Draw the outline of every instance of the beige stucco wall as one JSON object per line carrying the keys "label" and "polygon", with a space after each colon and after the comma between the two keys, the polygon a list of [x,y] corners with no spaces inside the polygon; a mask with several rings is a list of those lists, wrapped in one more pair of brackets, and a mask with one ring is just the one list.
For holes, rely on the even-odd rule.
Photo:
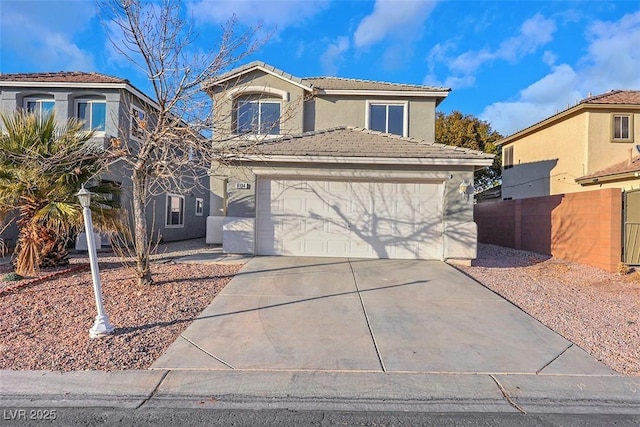
{"label": "beige stucco wall", "polygon": [[513,148],[513,168],[503,170],[502,197],[517,199],[580,191],[580,186],[575,183],[575,178],[585,175],[586,171],[587,153],[585,141],[587,137],[588,123],[587,116],[583,114],[570,117],[565,120],[526,136],[508,145]]}
{"label": "beige stucco wall", "polygon": [[581,110],[558,121],[520,138],[506,146],[513,147],[514,167],[503,171],[502,197],[516,199],[588,191],[601,188],[621,188],[629,190],[638,188],[638,181],[631,181],[584,186],[576,183],[575,179],[598,171],[638,155],[635,146],[639,142],[640,132],[640,113],[635,114],[633,120],[633,140],[629,142],[614,142],[612,136],[612,121],[613,109],[593,108]]}
{"label": "beige stucco wall", "polygon": [[617,163],[621,162],[630,158],[630,155],[637,156],[639,153],[635,149],[635,145],[640,142],[640,113],[634,114],[633,120],[633,140],[630,142],[614,142],[612,136],[612,118],[614,113],[608,110],[598,110],[585,113],[588,115],[589,144],[588,148],[587,171],[588,174],[596,172]]}
{"label": "beige stucco wall", "polygon": [[435,141],[435,99],[395,98],[356,96],[334,96],[320,95],[306,101],[305,106],[305,117],[304,130],[309,131],[326,129],[341,126],[352,126],[364,128],[368,128],[367,117],[367,101],[381,103],[406,103],[408,107],[408,136],[414,138],[431,142]]}
{"label": "beige stucco wall", "polygon": [[[265,89],[264,98],[278,100],[277,95],[265,93],[270,89],[287,92],[288,96],[284,99],[280,98],[281,106],[281,134],[297,134],[303,132],[303,108],[304,98],[309,94],[303,88],[287,81],[262,71],[257,70],[227,82],[228,89],[255,87]],[[233,100],[227,97],[227,91],[217,87],[213,94],[214,106],[213,119],[216,124],[215,136],[226,139],[230,135],[234,133],[233,124]]]}

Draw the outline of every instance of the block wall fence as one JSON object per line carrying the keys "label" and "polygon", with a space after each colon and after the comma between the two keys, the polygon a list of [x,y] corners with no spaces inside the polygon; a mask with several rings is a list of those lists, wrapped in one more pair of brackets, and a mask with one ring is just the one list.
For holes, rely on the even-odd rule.
{"label": "block wall fence", "polygon": [[622,191],[618,189],[603,189],[592,191],[523,199],[477,203],[474,208],[474,220],[478,226],[478,238],[479,242],[525,250],[591,265],[610,272],[617,272],[622,259]]}

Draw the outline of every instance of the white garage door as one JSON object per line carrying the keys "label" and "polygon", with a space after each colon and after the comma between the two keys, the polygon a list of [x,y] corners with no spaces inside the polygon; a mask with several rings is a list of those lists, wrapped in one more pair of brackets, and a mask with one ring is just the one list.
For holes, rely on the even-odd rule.
{"label": "white garage door", "polygon": [[444,183],[408,182],[381,182],[298,180],[280,180],[261,178],[257,184],[257,253],[261,255],[285,255],[408,259],[442,259],[443,245],[442,205],[444,189]]}

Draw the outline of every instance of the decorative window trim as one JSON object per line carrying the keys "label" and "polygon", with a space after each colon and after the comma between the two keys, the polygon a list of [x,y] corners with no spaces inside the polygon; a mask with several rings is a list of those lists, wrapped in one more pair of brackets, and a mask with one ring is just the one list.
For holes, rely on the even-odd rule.
{"label": "decorative window trim", "polygon": [[[370,130],[370,109],[372,105],[381,105],[388,106],[399,105],[403,106],[403,134],[400,136],[408,137],[409,121],[409,101],[394,101],[372,100],[366,100],[365,113],[365,128]],[[387,123],[387,129],[388,127],[388,121]]]}
{"label": "decorative window trim", "polygon": [[[165,213],[165,228],[184,228],[185,206],[185,197],[177,194],[168,193],[166,194]],[[170,214],[174,212],[170,209],[172,208],[171,203],[172,198],[177,198],[181,200],[180,207],[180,211],[178,217],[181,222],[177,224],[169,223],[172,218]]]}
{"label": "decorative window trim", "polygon": [[289,92],[275,88],[262,86],[247,86],[243,87],[239,87],[231,89],[227,93],[227,97],[229,100],[233,100],[241,96],[248,95],[258,95],[262,94],[274,96],[280,98],[285,102],[287,102],[290,100],[290,96]]}
{"label": "decorative window trim", "polygon": [[203,216],[204,212],[204,199],[202,198],[196,198],[195,201],[195,215],[198,216]]}
{"label": "decorative window trim", "polygon": [[[95,133],[97,135],[104,135],[106,130],[107,108],[106,110],[107,105],[106,100],[100,99],[93,99],[79,98],[74,101],[74,109],[75,117],[79,119],[79,103],[95,104],[99,103],[105,105],[105,114],[104,123],[105,129],[101,130],[96,130]],[[93,122],[93,110],[91,107],[91,119]],[[93,123],[88,124],[91,126]]]}
{"label": "decorative window trim", "polygon": [[[139,115],[135,113],[142,113],[144,121],[148,120],[146,111],[133,105],[132,104],[130,114],[130,136],[133,140],[139,141],[143,140],[142,135],[136,135],[134,131],[134,123],[135,125],[135,129],[145,129],[142,127],[134,121],[139,119]],[[142,133],[142,130],[139,132]]]}
{"label": "decorative window trim", "polygon": [[[634,128],[633,119],[634,115],[631,113],[611,113],[611,130],[610,134],[611,138],[611,142],[616,142],[614,143],[623,142],[634,142],[634,136],[633,132]],[[626,118],[628,119],[628,137],[615,138],[616,127],[615,122],[617,117]]]}

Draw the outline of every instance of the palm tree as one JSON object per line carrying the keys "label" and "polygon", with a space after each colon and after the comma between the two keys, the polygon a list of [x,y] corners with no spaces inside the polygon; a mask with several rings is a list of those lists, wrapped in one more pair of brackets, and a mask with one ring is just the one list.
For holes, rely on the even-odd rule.
{"label": "palm tree", "polygon": [[[82,131],[82,122],[72,118],[65,125],[58,125],[53,114],[44,117],[20,111],[8,115],[0,114],[4,130],[0,135],[0,212],[17,211],[19,234],[16,249],[16,272],[23,275],[33,275],[42,267],[68,264],[67,243],[73,234],[81,230],[83,225],[82,209],[76,195],[81,185],[92,180],[101,169],[104,161],[102,147],[91,143],[93,132]],[[113,230],[119,227],[120,211],[108,195],[119,191],[114,184],[101,183],[90,189],[97,195],[91,199],[95,224],[98,229]]]}

